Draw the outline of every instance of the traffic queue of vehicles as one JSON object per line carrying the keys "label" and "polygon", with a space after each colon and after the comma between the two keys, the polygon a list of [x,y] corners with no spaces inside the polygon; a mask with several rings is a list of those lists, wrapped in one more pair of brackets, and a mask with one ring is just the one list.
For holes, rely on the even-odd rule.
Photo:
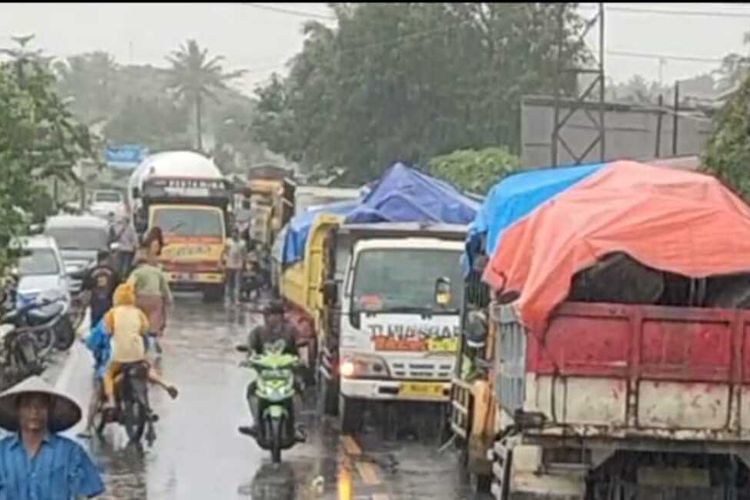
{"label": "traffic queue of vehicles", "polygon": [[[388,407],[442,403],[464,466],[478,490],[491,490],[499,500],[535,498],[615,500],[677,494],[686,498],[737,498],[747,487],[750,443],[745,424],[746,391],[745,326],[750,294],[749,238],[750,209],[712,177],[661,165],[617,163],[522,172],[502,180],[464,223],[451,227],[434,215],[443,213],[435,203],[408,222],[393,223],[389,216],[357,219],[396,206],[400,209],[421,197],[413,185],[388,180],[393,168],[374,185],[373,192],[356,201],[334,203],[296,215],[276,237],[279,291],[310,348],[306,362],[316,375],[319,402],[328,414],[337,414],[344,433],[358,432],[366,415],[385,402]],[[380,197],[376,191],[385,184],[395,187]]]}

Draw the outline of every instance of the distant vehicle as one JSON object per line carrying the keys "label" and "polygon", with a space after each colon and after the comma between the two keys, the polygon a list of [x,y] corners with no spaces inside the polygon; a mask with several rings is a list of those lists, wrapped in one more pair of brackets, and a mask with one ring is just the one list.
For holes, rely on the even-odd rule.
{"label": "distant vehicle", "polygon": [[125,200],[124,196],[121,192],[114,190],[98,190],[93,193],[91,202],[89,208],[90,213],[98,217],[107,218],[110,213],[114,213],[116,217],[122,217],[125,213]]}
{"label": "distant vehicle", "polygon": [[[108,223],[100,218],[89,215],[56,215],[48,218],[45,223],[44,234],[54,239],[63,259],[66,273],[71,273],[93,265],[96,261],[98,251],[108,249]],[[74,289],[80,283],[74,283]]]}
{"label": "distant vehicle", "polygon": [[201,290],[208,301],[220,300],[223,296],[225,279],[221,264],[221,260],[228,229],[229,210],[232,200],[232,191],[226,179],[212,160],[202,155],[188,151],[170,151],[148,156],[132,174],[129,183],[128,202],[136,231],[142,235],[151,227],[160,227],[163,232],[165,245],[159,260],[173,287],[186,289]]}
{"label": "distant vehicle", "polygon": [[42,235],[38,235],[19,240],[19,244],[25,251],[18,261],[18,272],[19,276],[18,291],[19,300],[28,301],[42,293],[47,297],[60,296],[68,305],[70,301],[70,284],[65,269],[61,253],[53,237]]}
{"label": "distant vehicle", "polygon": [[314,209],[320,206],[341,201],[356,200],[362,196],[362,190],[358,188],[340,188],[321,186],[297,186],[295,193],[295,216],[310,209]]}

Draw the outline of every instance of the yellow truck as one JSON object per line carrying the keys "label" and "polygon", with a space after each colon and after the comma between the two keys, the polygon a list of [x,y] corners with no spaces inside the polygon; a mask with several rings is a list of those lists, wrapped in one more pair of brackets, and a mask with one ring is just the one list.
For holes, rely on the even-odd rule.
{"label": "yellow truck", "polygon": [[294,215],[294,197],[296,186],[291,171],[275,166],[264,165],[251,168],[248,174],[245,195],[250,201],[250,220],[249,225],[250,237],[264,248],[270,250],[272,243],[283,226]]}
{"label": "yellow truck", "polygon": [[199,154],[188,151],[174,151],[160,153],[147,157],[132,174],[129,187],[129,200],[136,229],[141,235],[152,227],[161,227],[166,242],[159,261],[174,287],[202,291],[205,299],[211,301],[220,300],[223,295],[225,279],[221,263],[221,259],[228,230],[228,213],[231,202],[231,190],[225,178],[211,160]]}

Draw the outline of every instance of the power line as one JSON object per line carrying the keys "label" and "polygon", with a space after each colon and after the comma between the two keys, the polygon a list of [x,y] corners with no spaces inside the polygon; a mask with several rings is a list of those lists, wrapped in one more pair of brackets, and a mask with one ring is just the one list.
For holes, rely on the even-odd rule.
{"label": "power line", "polygon": [[338,19],[334,16],[312,13],[291,9],[254,3],[241,3],[244,5],[255,8],[295,16],[297,17],[312,18],[334,21]]}
{"label": "power line", "polygon": [[[737,18],[750,18],[750,13],[736,12],[680,10],[653,8],[655,9],[635,7],[613,6],[605,6],[605,11],[641,14],[651,14],[670,15],[683,16],[706,17]],[[588,6],[581,6],[584,8],[592,8]]]}
{"label": "power line", "polygon": [[679,56],[636,52],[612,50],[607,52],[608,55],[639,58],[645,58],[657,60],[676,60],[696,62],[700,62],[719,63],[723,62],[723,58],[714,58],[691,56]]}

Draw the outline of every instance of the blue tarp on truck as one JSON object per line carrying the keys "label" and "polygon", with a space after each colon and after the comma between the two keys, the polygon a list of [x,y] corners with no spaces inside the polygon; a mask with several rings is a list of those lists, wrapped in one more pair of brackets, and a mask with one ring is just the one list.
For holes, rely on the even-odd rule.
{"label": "blue tarp on truck", "polygon": [[319,207],[315,210],[306,212],[291,219],[285,237],[282,262],[285,266],[303,259],[305,246],[310,228],[318,214],[325,213],[345,216],[345,223],[412,222],[428,222],[466,225],[475,219],[480,204],[464,195],[449,184],[431,177],[400,163],[396,163],[386,171],[378,182],[374,183],[371,190],[362,200],[355,202],[340,202]]}
{"label": "blue tarp on truck", "polygon": [[469,224],[475,217],[480,205],[457,190],[449,184],[421,173],[398,162],[390,168],[358,207],[346,217],[346,223],[407,222],[439,222],[453,224]]}

